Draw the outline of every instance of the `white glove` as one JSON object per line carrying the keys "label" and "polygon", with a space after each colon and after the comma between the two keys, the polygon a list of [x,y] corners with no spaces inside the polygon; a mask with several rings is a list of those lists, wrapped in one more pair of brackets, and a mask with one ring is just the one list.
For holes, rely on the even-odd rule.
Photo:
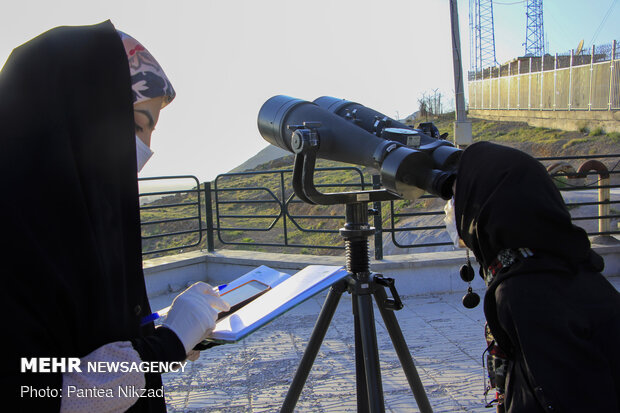
{"label": "white glove", "polygon": [[213,291],[213,287],[203,282],[197,282],[184,291],[175,298],[167,315],[163,325],[173,331],[181,341],[187,354],[192,350],[194,346],[209,336],[215,326],[219,311],[227,311],[231,308],[227,303],[220,298],[217,292]]}

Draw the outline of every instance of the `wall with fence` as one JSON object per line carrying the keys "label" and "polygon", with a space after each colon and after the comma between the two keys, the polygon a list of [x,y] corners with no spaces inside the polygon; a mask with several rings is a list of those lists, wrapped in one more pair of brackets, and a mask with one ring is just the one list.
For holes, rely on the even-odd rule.
{"label": "wall with fence", "polygon": [[[469,73],[469,108],[473,117],[483,111],[485,115],[492,111],[513,111],[512,116],[531,116],[521,111],[599,112],[603,111],[612,112],[620,110],[620,74],[619,45],[615,40],[613,43],[599,46],[592,46],[590,50],[577,55],[573,52],[539,57],[521,57],[506,64]],[[620,121],[612,115],[590,115],[578,114],[583,119]],[[563,113],[560,117],[570,117],[576,115]]]}

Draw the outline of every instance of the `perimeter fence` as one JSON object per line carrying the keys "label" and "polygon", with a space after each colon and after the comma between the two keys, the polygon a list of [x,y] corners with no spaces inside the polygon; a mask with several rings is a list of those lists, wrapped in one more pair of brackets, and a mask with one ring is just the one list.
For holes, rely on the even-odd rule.
{"label": "perimeter fence", "polygon": [[606,110],[620,110],[620,47],[615,39],[613,43],[597,46],[593,45],[590,49],[576,54],[572,51],[565,53],[535,57],[521,57],[502,65],[486,68],[477,72],[469,72],[469,109],[482,110],[517,110],[566,111],[579,110],[583,111]]}

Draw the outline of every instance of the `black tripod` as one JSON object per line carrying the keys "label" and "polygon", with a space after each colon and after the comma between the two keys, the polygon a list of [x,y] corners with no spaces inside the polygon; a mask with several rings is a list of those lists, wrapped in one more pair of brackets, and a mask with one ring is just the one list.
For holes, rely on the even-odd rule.
{"label": "black tripod", "polygon": [[[358,412],[384,412],[384,402],[372,299],[374,297],[416,401],[421,412],[433,412],[429,402],[394,312],[402,308],[402,303],[395,288],[393,279],[385,278],[380,274],[370,273],[369,264],[368,237],[374,234],[374,228],[370,227],[368,221],[368,203],[400,198],[387,190],[376,190],[325,194],[316,190],[313,180],[315,161],[315,147],[312,143],[312,130],[302,127],[298,127],[308,138],[299,139],[293,177],[293,185],[296,195],[305,202],[325,205],[341,203],[346,205],[346,224],[339,232],[345,241],[347,270],[349,274],[344,280],[332,286],[329,292],[314,328],[310,339],[283,404],[281,412],[290,412],[294,409],[342,295],[346,290],[353,295],[352,300],[355,328],[356,375]],[[390,288],[392,299],[388,298],[385,287]]]}

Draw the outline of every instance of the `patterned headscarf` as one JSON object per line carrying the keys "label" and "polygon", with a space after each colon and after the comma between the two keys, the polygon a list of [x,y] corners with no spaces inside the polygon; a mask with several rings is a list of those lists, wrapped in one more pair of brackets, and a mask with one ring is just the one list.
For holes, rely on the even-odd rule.
{"label": "patterned headscarf", "polygon": [[137,40],[123,32],[118,31],[124,46],[128,59],[132,86],[134,103],[138,103],[153,98],[163,96],[162,108],[171,102],[174,98],[176,94],[169,80],[161,67],[151,54]]}

